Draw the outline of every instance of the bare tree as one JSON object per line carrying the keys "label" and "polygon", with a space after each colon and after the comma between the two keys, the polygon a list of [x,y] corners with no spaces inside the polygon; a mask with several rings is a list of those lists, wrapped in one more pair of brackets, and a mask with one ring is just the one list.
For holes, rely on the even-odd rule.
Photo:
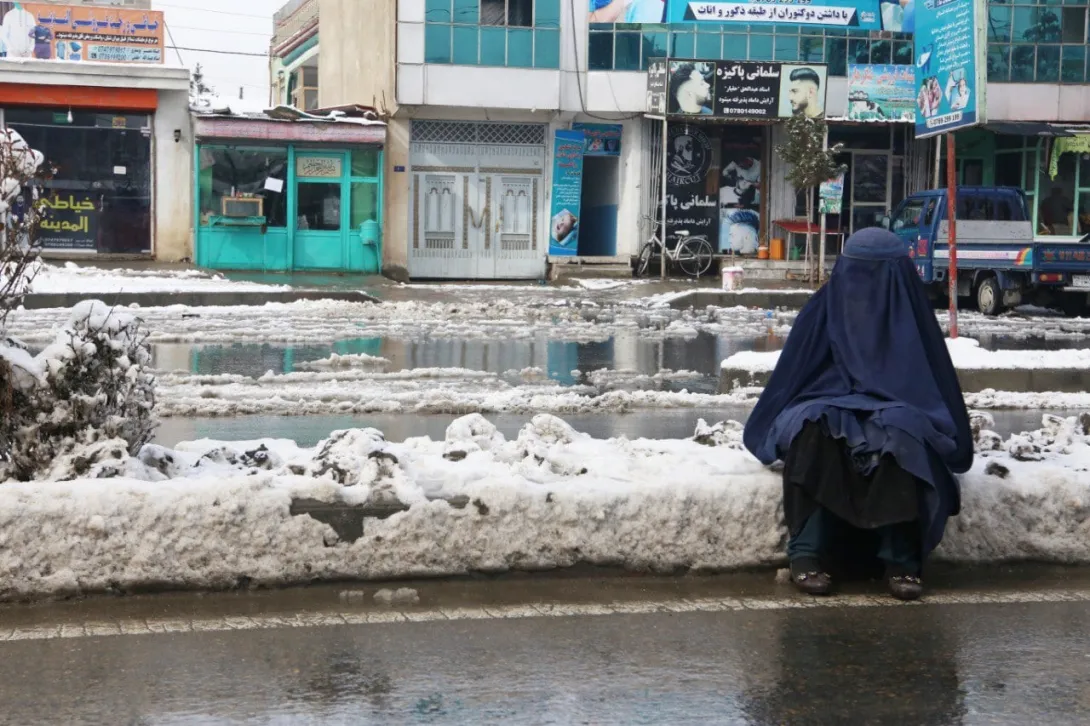
{"label": "bare tree", "polygon": [[8,313],[20,304],[30,285],[38,257],[37,238],[42,208],[38,193],[40,183],[48,172],[41,153],[30,148],[16,131],[3,128],[0,132],[0,216],[4,224],[0,232],[0,332],[2,332]]}

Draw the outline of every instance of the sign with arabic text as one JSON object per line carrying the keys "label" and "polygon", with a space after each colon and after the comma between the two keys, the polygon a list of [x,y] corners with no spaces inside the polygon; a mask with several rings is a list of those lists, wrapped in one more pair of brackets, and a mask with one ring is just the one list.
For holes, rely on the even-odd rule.
{"label": "sign with arabic text", "polygon": [[802,0],[779,0],[775,2],[724,0],[673,0],[668,4],[667,19],[670,23],[693,22],[736,23],[744,24],[765,23],[840,27],[873,30],[882,30],[878,0],[862,3],[849,0],[817,0],[812,3]]}
{"label": "sign with arabic text", "polygon": [[296,160],[296,172],[297,176],[309,178],[323,178],[338,179],[342,176],[343,168],[342,159],[338,157],[324,156],[305,156],[299,155]]}
{"label": "sign with arabic text", "polygon": [[847,118],[859,121],[914,121],[916,116],[915,66],[878,64],[866,65],[850,65],[848,66],[847,83],[848,100]]}
{"label": "sign with arabic text", "polygon": [[671,59],[666,65],[668,77],[666,107],[668,114],[673,117],[692,116],[743,119],[768,119],[787,118],[797,113],[817,118],[824,115],[827,90],[827,67],[823,64],[791,64],[772,62]]}
{"label": "sign with arabic text", "polygon": [[60,249],[95,250],[97,246],[97,231],[99,210],[92,196],[80,193],[64,193],[57,191],[51,195],[42,198],[42,218],[40,225],[38,242],[43,248]]}
{"label": "sign with arabic text", "polygon": [[665,59],[652,59],[648,64],[646,97],[646,110],[648,114],[666,115],[666,103],[668,79],[667,70],[667,63]]}
{"label": "sign with arabic text", "polygon": [[623,124],[607,124],[572,122],[572,129],[582,131],[585,136],[585,156],[599,156],[616,157],[620,155],[623,130]]}
{"label": "sign with arabic text", "polygon": [[556,130],[554,141],[554,156],[549,237],[549,256],[574,256],[578,254],[578,245],[585,138],[583,131]]}
{"label": "sign with arabic text", "polygon": [[916,3],[914,44],[916,103],[917,111],[915,132],[916,138],[924,138],[982,124],[986,122],[987,18],[986,0],[926,0]]}
{"label": "sign with arabic text", "polygon": [[72,62],[162,63],[164,59],[164,17],[161,11],[123,9],[112,7],[63,5],[40,3],[0,2],[1,35],[6,45],[6,58],[26,58]]}

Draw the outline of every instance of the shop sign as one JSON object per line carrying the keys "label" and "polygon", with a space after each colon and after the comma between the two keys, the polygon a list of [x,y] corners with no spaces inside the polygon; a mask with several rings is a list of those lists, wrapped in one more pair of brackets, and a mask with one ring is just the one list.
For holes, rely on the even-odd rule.
{"label": "shop sign", "polygon": [[309,178],[321,178],[340,179],[343,171],[342,159],[338,157],[320,156],[298,156],[296,160],[296,172],[297,176]]}
{"label": "shop sign", "polygon": [[646,107],[647,113],[661,116],[666,114],[667,87],[668,83],[667,63],[666,59],[649,60],[647,76],[647,90]]}
{"label": "shop sign", "polygon": [[571,124],[573,130],[583,131],[585,138],[584,156],[597,156],[616,157],[620,155],[623,126],[618,124],[575,123]]}
{"label": "shop sign", "polygon": [[986,0],[929,0],[925,3],[915,3],[915,33],[913,38],[917,113],[915,132],[916,138],[925,138],[986,123],[987,9]]}
{"label": "shop sign", "polygon": [[162,12],[101,7],[11,2],[0,2],[1,34],[6,43],[7,58],[30,58],[44,60],[161,64],[164,59],[164,17]]}
{"label": "shop sign", "polygon": [[843,172],[836,177],[821,183],[819,187],[819,213],[841,215],[845,176]]}
{"label": "shop sign", "polygon": [[[736,61],[709,61],[678,59],[666,62],[667,78],[666,112],[669,116],[708,117],[728,119],[769,119],[786,118],[797,113],[817,118],[824,115],[827,90],[827,66],[823,64],[791,64],[771,62]],[[650,84],[647,97],[651,97]]]}
{"label": "shop sign", "polygon": [[659,24],[666,23],[697,23],[774,25],[782,24],[845,28],[876,31],[912,32],[914,2],[904,3],[894,0],[757,0],[588,0],[589,23]]}
{"label": "shop sign", "polygon": [[848,97],[847,118],[858,121],[914,121],[916,117],[916,91],[914,67],[902,65],[872,65],[848,65],[847,86]]}
{"label": "shop sign", "polygon": [[706,235],[714,246],[717,239],[717,224],[719,202],[715,195],[718,188],[718,170],[711,175],[714,160],[712,142],[705,130],[698,126],[690,124],[675,124],[670,127],[667,143],[666,206],[667,236],[673,235],[679,229],[687,230],[691,235]]}
{"label": "shop sign", "polygon": [[76,193],[63,193],[58,191],[42,199],[43,218],[40,223],[38,242],[43,248],[62,249],[96,250],[97,228],[99,213],[97,205],[91,195]]}
{"label": "shop sign", "polygon": [[585,136],[581,130],[556,130],[554,140],[553,168],[549,238],[549,256],[574,256],[578,254],[578,243]]}

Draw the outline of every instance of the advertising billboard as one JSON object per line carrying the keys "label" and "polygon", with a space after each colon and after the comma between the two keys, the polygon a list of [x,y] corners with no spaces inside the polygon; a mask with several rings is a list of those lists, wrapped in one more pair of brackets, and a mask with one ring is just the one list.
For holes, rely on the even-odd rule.
{"label": "advertising billboard", "polygon": [[915,77],[917,111],[915,133],[918,139],[985,123],[987,12],[986,0],[925,0],[917,10],[914,43]]}
{"label": "advertising billboard", "polygon": [[588,0],[589,23],[701,23],[788,24],[913,33],[915,0],[807,0],[680,0]]}
{"label": "advertising billboard", "polygon": [[164,21],[162,12],[103,7],[60,5],[28,2],[0,2],[0,57],[19,59],[56,60],[70,62],[162,63],[164,59]]}
{"label": "advertising billboard", "polygon": [[796,114],[818,117],[824,116],[827,90],[827,66],[822,64],[672,59],[668,61],[653,60],[650,65],[665,70],[665,95],[663,99],[661,75],[648,74],[648,110],[653,113],[664,106],[667,115],[674,117],[684,116],[745,119],[769,119],[786,118]]}
{"label": "advertising billboard", "polygon": [[859,65],[849,64],[847,71],[847,91],[848,95],[847,118],[858,121],[914,121],[916,117],[916,88],[914,67],[903,65],[875,64]]}

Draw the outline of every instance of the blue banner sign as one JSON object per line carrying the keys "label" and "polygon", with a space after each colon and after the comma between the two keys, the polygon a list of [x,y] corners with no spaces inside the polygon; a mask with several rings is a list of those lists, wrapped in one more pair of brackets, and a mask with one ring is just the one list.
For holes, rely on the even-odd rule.
{"label": "blue banner sign", "polygon": [[985,123],[987,0],[922,0],[915,10],[914,53],[917,115],[915,131],[917,138],[924,138]]}
{"label": "blue banner sign", "polygon": [[911,33],[915,3],[922,0],[626,0],[589,0],[589,23],[610,23],[645,24],[679,23],[791,24]]}
{"label": "blue banner sign", "polygon": [[554,139],[553,170],[549,238],[549,256],[574,256],[578,254],[578,244],[585,135],[581,130],[556,130]]}

